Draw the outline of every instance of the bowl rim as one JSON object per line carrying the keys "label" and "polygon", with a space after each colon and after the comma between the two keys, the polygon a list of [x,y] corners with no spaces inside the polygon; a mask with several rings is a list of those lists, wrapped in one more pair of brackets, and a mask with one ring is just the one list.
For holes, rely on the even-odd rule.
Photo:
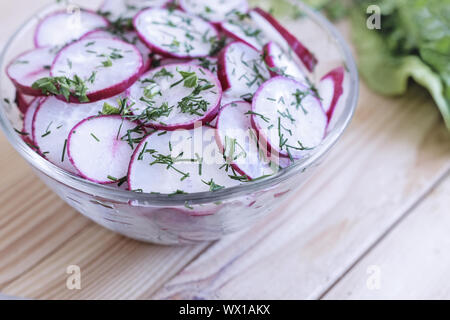
{"label": "bowl rim", "polygon": [[[288,0],[292,4],[298,6],[303,13],[316,24],[324,29],[331,37],[340,51],[345,64],[346,70],[350,77],[349,93],[345,102],[344,110],[333,129],[311,155],[295,162],[294,164],[272,176],[260,180],[247,182],[244,184],[211,192],[200,192],[174,195],[142,193],[114,188],[110,186],[97,184],[70,173],[60,168],[43,158],[30,148],[16,132],[9,120],[2,100],[0,111],[0,125],[9,142],[20,155],[35,169],[58,182],[78,191],[103,199],[115,201],[137,202],[142,205],[163,206],[173,206],[198,205],[212,203],[218,203],[223,201],[245,196],[266,190],[274,187],[297,174],[306,170],[326,155],[338,141],[352,120],[357,104],[359,96],[359,78],[356,63],[349,46],[346,41],[334,25],[321,14],[300,1]],[[16,38],[28,25],[33,18],[41,16],[45,12],[58,5],[52,4],[44,7],[22,24],[7,41],[0,56],[0,65],[4,65],[7,53]],[[3,94],[2,85],[0,81],[0,94]]]}

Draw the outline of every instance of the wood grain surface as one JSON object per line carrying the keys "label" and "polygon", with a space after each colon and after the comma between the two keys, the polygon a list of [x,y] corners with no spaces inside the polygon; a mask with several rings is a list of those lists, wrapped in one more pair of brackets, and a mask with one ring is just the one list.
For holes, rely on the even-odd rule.
{"label": "wood grain surface", "polygon": [[[4,295],[37,299],[148,299],[152,298],[175,299],[188,298],[235,299],[315,299],[440,297],[450,298],[449,282],[441,281],[450,259],[448,252],[450,235],[445,229],[448,225],[450,154],[450,137],[428,93],[413,85],[407,95],[400,98],[388,98],[377,96],[361,84],[361,98],[353,123],[316,176],[300,191],[283,202],[275,213],[249,230],[228,237],[218,242],[188,247],[165,247],[145,244],[123,238],[94,224],[63,203],[36,178],[28,166],[0,135],[0,261],[0,291]],[[6,36],[21,22],[14,19],[15,5],[32,12],[46,1],[16,0],[0,2],[0,13],[7,26],[0,36],[0,44],[4,43]],[[68,265],[79,265],[82,273],[82,290],[67,290],[66,285]],[[379,266],[381,271],[381,289],[373,291],[367,289],[367,269],[369,265]],[[348,27],[345,23],[338,27],[348,36]]]}

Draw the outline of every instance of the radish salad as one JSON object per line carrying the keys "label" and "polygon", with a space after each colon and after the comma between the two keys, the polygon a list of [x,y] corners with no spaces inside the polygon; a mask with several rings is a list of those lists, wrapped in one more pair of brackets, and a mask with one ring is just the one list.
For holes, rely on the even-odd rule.
{"label": "radish salad", "polygon": [[322,143],[337,105],[342,98],[345,69],[343,65],[317,76],[317,59],[306,43],[301,42],[269,13],[259,8],[250,8],[246,0],[105,0],[97,12],[83,9],[76,13],[57,11],[42,18],[35,30],[33,48],[17,56],[8,66],[6,72],[16,88],[16,103],[23,116],[23,128],[16,130],[30,147],[51,163],[71,173],[95,183],[111,185],[136,192],[172,195],[208,191],[212,192],[272,176],[298,160],[308,156]]}

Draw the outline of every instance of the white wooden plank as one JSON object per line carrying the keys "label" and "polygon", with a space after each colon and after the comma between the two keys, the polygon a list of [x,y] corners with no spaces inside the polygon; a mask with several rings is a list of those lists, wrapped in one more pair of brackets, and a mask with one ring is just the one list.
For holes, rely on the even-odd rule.
{"label": "white wooden plank", "polygon": [[450,299],[450,279],[448,275],[450,267],[450,176],[433,191],[431,195],[406,217],[402,223],[384,238],[373,250],[351,269],[347,275],[326,295],[324,299]]}

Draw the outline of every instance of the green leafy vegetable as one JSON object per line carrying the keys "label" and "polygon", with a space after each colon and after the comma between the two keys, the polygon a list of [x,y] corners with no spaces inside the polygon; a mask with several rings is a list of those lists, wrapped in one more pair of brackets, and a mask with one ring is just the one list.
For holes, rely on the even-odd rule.
{"label": "green leafy vegetable", "polygon": [[45,95],[62,95],[68,101],[70,100],[70,96],[77,98],[79,102],[90,102],[86,94],[88,89],[85,83],[79,76],[75,75],[72,79],[65,77],[48,77],[42,78],[33,83],[32,86],[33,89],[39,90]]}
{"label": "green leafy vegetable", "polygon": [[386,95],[399,95],[406,92],[410,78],[428,90],[435,101],[442,115],[447,126],[450,131],[450,0],[386,0],[376,2],[382,11],[381,22],[381,29],[369,30],[366,25],[366,8],[374,2],[367,0],[355,0],[356,6],[352,8],[351,18],[352,22],[353,40],[358,52],[360,72],[367,83],[374,91]]}

